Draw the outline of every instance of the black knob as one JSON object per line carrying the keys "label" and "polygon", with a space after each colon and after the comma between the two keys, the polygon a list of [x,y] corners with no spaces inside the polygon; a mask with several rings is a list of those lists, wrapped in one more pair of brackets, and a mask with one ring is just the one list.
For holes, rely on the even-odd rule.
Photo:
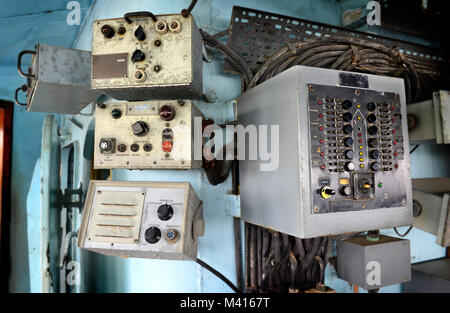
{"label": "black knob", "polygon": [[335,190],[329,188],[325,188],[327,189],[324,189],[325,194],[330,195],[335,195]]}
{"label": "black knob", "polygon": [[143,136],[147,134],[149,129],[146,123],[142,121],[138,121],[131,126],[133,133],[136,136]]}
{"label": "black knob", "polygon": [[352,137],[348,137],[344,139],[344,143],[346,146],[351,147],[353,145],[353,141],[354,142]]}
{"label": "black knob", "polygon": [[352,159],[354,155],[354,154],[353,150],[349,150],[345,151],[345,157],[348,159]]}
{"label": "black knob", "polygon": [[135,50],[131,58],[131,59],[133,63],[143,61],[145,60],[145,54],[140,50]]}
{"label": "black knob", "polygon": [[162,234],[160,229],[156,227],[151,227],[146,230],[144,235],[145,239],[148,243],[153,244],[157,243],[161,238]]}
{"label": "black knob", "polygon": [[380,168],[380,167],[379,163],[372,163],[371,165],[371,169],[374,171],[378,171]]}
{"label": "black knob", "polygon": [[115,33],[114,29],[111,26],[107,25],[103,25],[101,28],[101,32],[104,36],[104,37],[109,39],[113,37]]}
{"label": "black knob", "polygon": [[374,123],[376,121],[376,117],[375,114],[370,114],[369,116],[368,114],[367,121],[370,123]]}
{"label": "black knob", "polygon": [[146,35],[144,31],[142,26],[139,26],[134,33],[135,37],[140,41],[142,41],[146,39]]}
{"label": "black knob", "polygon": [[352,102],[349,100],[344,100],[342,103],[342,108],[345,110],[347,110],[351,108],[352,106]]}
{"label": "black knob", "polygon": [[367,132],[371,135],[373,135],[377,134],[378,130],[379,129],[375,126],[370,126],[367,131],[369,131]]}
{"label": "black knob", "polygon": [[340,188],[342,189],[340,190],[342,195],[346,196],[350,196],[351,194],[351,188],[348,186],[344,186]]}
{"label": "black knob", "polygon": [[369,102],[367,105],[367,110],[371,112],[375,110],[376,108],[376,106],[374,102]]}
{"label": "black knob", "polygon": [[373,148],[377,148],[378,146],[378,142],[376,138],[372,138],[370,139],[369,139],[368,143],[369,147]]}
{"label": "black knob", "polygon": [[374,159],[378,159],[380,154],[378,150],[371,150],[369,154],[370,156],[370,158]]}
{"label": "black knob", "polygon": [[353,116],[350,112],[347,112],[343,114],[343,120],[347,122],[350,122],[352,120]]}
{"label": "black knob", "polygon": [[165,204],[159,207],[157,211],[157,215],[160,220],[165,221],[166,221],[173,217],[174,211],[171,205]]}
{"label": "black knob", "polygon": [[122,111],[119,109],[115,109],[111,111],[111,114],[114,119],[119,119],[122,115]]}
{"label": "black knob", "polygon": [[350,125],[345,125],[343,129],[344,133],[347,134],[351,134],[353,130],[353,127]]}

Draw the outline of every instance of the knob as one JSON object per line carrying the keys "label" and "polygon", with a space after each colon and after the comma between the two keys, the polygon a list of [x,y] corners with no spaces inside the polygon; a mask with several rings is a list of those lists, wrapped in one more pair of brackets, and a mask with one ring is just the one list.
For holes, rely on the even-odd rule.
{"label": "knob", "polygon": [[157,215],[160,220],[165,221],[166,221],[173,217],[174,211],[171,205],[165,204],[159,207],[157,211]]}
{"label": "knob", "polygon": [[352,159],[354,155],[354,154],[353,150],[349,150],[345,151],[345,157],[348,159]]}
{"label": "knob", "polygon": [[350,125],[345,125],[343,129],[344,133],[347,134],[351,134],[353,130],[353,127]]}
{"label": "knob", "polygon": [[370,158],[374,159],[378,159],[378,158],[380,154],[378,150],[372,150],[371,152],[370,150],[369,156],[370,154]]}
{"label": "knob", "polygon": [[378,146],[378,142],[376,138],[372,138],[370,139],[369,139],[368,143],[369,147],[373,148],[377,148]]}
{"label": "knob", "polygon": [[140,50],[135,50],[132,55],[131,59],[133,63],[138,62],[145,60],[145,54]]}
{"label": "knob", "polygon": [[100,149],[104,151],[109,151],[111,150],[113,146],[111,141],[109,140],[102,140],[99,145]]}
{"label": "knob", "polygon": [[370,123],[374,123],[376,120],[376,116],[375,114],[371,114],[367,116],[367,121]]}
{"label": "knob", "polygon": [[349,100],[344,100],[342,103],[342,108],[345,110],[347,110],[351,108],[352,106],[352,102]]}
{"label": "knob", "polygon": [[163,105],[160,109],[159,111],[159,115],[163,120],[168,121],[172,120],[175,116],[175,110],[169,105]]}
{"label": "knob", "polygon": [[342,192],[340,193],[344,196],[350,196],[351,194],[351,188],[348,186],[343,186],[340,191]]}
{"label": "knob", "polygon": [[109,25],[103,25],[101,28],[101,32],[104,36],[104,37],[109,39],[113,37],[115,33],[114,29]]}
{"label": "knob", "polygon": [[149,227],[145,232],[144,237],[147,242],[151,244],[154,244],[158,242],[161,238],[161,236],[162,234],[160,229],[156,227]]}
{"label": "knob", "polygon": [[371,165],[371,169],[374,171],[378,171],[380,168],[380,167],[379,163],[372,163]]}
{"label": "knob", "polygon": [[350,112],[347,112],[343,114],[343,120],[347,122],[350,122],[352,120],[353,116]]}
{"label": "knob", "polygon": [[135,37],[140,41],[142,41],[146,39],[146,35],[144,31],[142,26],[139,26],[134,33]]}
{"label": "knob", "polygon": [[367,105],[367,110],[371,112],[375,110],[376,108],[376,106],[374,102],[369,102]]}
{"label": "knob", "polygon": [[347,147],[351,147],[352,146],[354,142],[352,137],[348,137],[344,139],[344,143]]}
{"label": "knob", "polygon": [[355,164],[353,162],[349,162],[345,165],[345,169],[348,171],[353,171],[355,168]]}
{"label": "knob", "polygon": [[136,136],[143,136],[147,134],[149,129],[146,123],[142,121],[137,121],[136,123],[132,124],[131,129],[132,127],[133,134]]}
{"label": "knob", "polygon": [[369,131],[367,132],[371,135],[373,135],[377,134],[378,130],[379,129],[375,126],[370,126],[367,131]]}
{"label": "knob", "polygon": [[119,119],[122,115],[122,111],[119,109],[115,109],[111,111],[111,114],[114,119]]}
{"label": "knob", "polygon": [[331,197],[331,196],[335,194],[335,190],[334,190],[327,186],[325,186],[321,188],[320,193],[322,197],[322,198],[327,199]]}

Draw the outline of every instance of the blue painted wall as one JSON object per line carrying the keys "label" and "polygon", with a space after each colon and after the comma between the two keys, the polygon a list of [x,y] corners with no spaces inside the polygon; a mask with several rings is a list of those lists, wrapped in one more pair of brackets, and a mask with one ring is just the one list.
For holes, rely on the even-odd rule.
{"label": "blue painted wall", "polygon": [[[97,0],[88,11],[89,1],[82,1],[83,17],[87,16],[82,26],[68,26],[65,21],[68,11],[63,9],[68,1],[13,1],[23,3],[15,9],[11,1],[0,0],[0,32],[7,45],[0,46],[0,99],[11,99],[15,89],[25,81],[15,71],[15,57],[20,50],[32,48],[36,42],[49,43],[61,46],[73,46],[80,49],[91,50],[91,25],[94,20],[119,17],[128,12],[149,10],[157,14],[178,12],[189,4],[188,0],[159,1],[137,0]],[[13,233],[11,238],[13,269],[10,284],[11,291],[24,291],[37,290],[35,273],[30,273],[29,267],[35,269],[36,255],[33,249],[37,244],[30,229],[39,217],[39,207],[30,200],[39,196],[40,184],[38,179],[31,181],[36,162],[40,154],[41,131],[44,114],[29,113],[16,106],[14,121],[12,225]],[[167,292],[228,292],[229,288],[211,274],[191,262],[114,258],[87,252],[81,261],[85,278],[81,287],[81,291],[132,292],[140,291]],[[142,180],[190,181],[205,205],[206,232],[200,243],[199,256],[232,280],[235,280],[233,233],[232,217],[227,214],[228,206],[234,203],[226,196],[232,188],[230,180],[219,186],[210,186],[203,171],[131,171],[121,170],[112,172],[113,179]],[[234,1],[204,0],[198,3],[193,13],[199,27],[211,33],[222,31],[228,27],[233,5],[245,6],[340,26],[342,8],[339,2],[324,0],[306,0],[302,1],[284,0],[275,1],[261,0]],[[220,123],[233,117],[222,105],[240,94],[240,78],[222,72],[222,58],[216,54],[214,63],[204,65],[204,89],[214,91],[219,99],[213,105],[199,101],[198,105],[204,114]],[[447,161],[448,151],[441,147],[420,147],[412,156],[412,177],[448,176],[450,169]],[[443,256],[443,249],[434,245],[434,237],[414,229],[408,237],[412,239],[412,250],[413,262]],[[333,268],[328,267],[326,283],[341,292],[351,292],[350,285],[336,278]],[[400,291],[400,286],[393,286],[382,291]],[[73,126],[74,140],[85,141],[79,137]],[[45,14],[48,9],[54,12]]]}

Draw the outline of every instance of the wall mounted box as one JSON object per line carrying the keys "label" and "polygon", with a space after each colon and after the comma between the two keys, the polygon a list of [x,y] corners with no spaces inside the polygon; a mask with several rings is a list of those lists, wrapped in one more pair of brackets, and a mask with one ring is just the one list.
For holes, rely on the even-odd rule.
{"label": "wall mounted box", "polygon": [[[100,93],[90,90],[91,53],[87,51],[51,46],[43,44],[37,44],[35,51],[22,51],[19,55],[18,65],[19,71],[23,76],[27,77],[27,100],[26,102],[27,110],[31,112],[41,112],[67,114],[77,114],[86,106],[98,97]],[[21,69],[21,58],[27,54],[32,54],[31,66],[28,73],[23,73]],[[19,88],[16,92],[16,103],[18,95]]]}
{"label": "wall mounted box", "polygon": [[411,268],[410,245],[409,240],[380,235],[379,241],[370,241],[366,240],[365,236],[358,236],[352,237],[346,240],[337,241],[337,273],[338,277],[367,290],[375,289],[395,284],[407,282],[411,279]]}
{"label": "wall mounted box", "polygon": [[185,18],[181,15],[156,15],[156,23],[151,17],[139,16],[130,18],[129,23],[123,18],[119,18],[95,21],[93,25],[92,64],[92,76],[91,85],[93,89],[119,100],[135,101],[140,100],[163,99],[190,99],[197,98],[203,95],[202,66],[202,41],[200,33],[192,16]]}
{"label": "wall mounted box", "polygon": [[116,256],[182,260],[195,260],[197,256],[198,244],[198,237],[204,234],[204,223],[202,215],[202,203],[197,197],[189,183],[159,182],[103,181],[91,181],[89,186],[81,223],[77,245],[81,248],[107,255]]}
{"label": "wall mounted box", "polygon": [[[255,161],[249,160],[240,161],[240,180],[241,216],[245,221],[298,237],[305,238],[409,225],[413,222],[409,155],[404,86],[402,79],[300,66],[295,66],[247,91],[237,99],[238,121],[245,126],[252,125],[270,125],[279,127],[279,142],[268,142],[264,143],[272,152],[279,147],[279,161],[273,170],[261,170],[270,162],[259,159]],[[245,142],[248,153],[250,139]]]}
{"label": "wall mounted box", "polygon": [[[197,124],[200,137],[203,115],[191,100],[162,100],[158,101],[114,102],[104,103],[102,107],[97,106],[95,115],[96,119],[95,127],[94,168],[98,169],[111,168],[144,169],[190,169],[202,167],[202,160],[195,160],[194,151],[199,151],[201,156],[202,140],[195,140],[194,135]],[[198,124],[194,123],[197,117]]]}

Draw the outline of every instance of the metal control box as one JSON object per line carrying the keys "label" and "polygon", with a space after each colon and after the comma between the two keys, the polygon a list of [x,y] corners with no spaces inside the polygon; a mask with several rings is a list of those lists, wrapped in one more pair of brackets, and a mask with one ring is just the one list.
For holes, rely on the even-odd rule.
{"label": "metal control box", "polygon": [[114,256],[183,260],[195,260],[197,256],[198,244],[198,237],[204,234],[204,223],[202,215],[202,204],[189,183],[109,181],[91,181],[89,187],[85,204],[77,243],[78,247],[104,254]]}
{"label": "metal control box", "polygon": [[160,99],[194,99],[203,95],[202,84],[202,42],[201,35],[192,16],[184,17],[180,15],[159,15],[154,17],[137,16],[94,21],[93,25],[92,64],[92,76],[91,85],[93,90],[99,91],[116,99],[130,101]]}
{"label": "metal control box", "polygon": [[[28,111],[33,112],[41,112],[67,114],[77,114],[86,106],[101,94],[90,90],[91,52],[60,47],[51,46],[43,44],[37,44],[34,51],[22,51],[18,57],[18,69],[20,74],[27,78],[27,84],[16,90],[15,98],[18,105],[26,105]],[[32,54],[31,66],[26,73],[22,69],[22,57],[27,54]],[[18,99],[21,90],[26,92],[26,103],[21,103]]]}
{"label": "metal control box", "polygon": [[[98,169],[107,168],[148,169],[186,169],[201,168],[203,159],[195,160],[194,155],[196,150],[200,151],[199,155],[201,156],[202,142],[201,134],[202,120],[202,114],[191,100],[163,100],[159,101],[115,102],[98,104],[96,110],[94,160],[94,168]],[[199,127],[197,140],[194,139],[195,126]]]}
{"label": "metal control box", "polygon": [[[300,66],[296,66],[249,90],[238,98],[238,121],[245,126],[269,125],[268,129],[279,128],[278,140],[270,142],[258,142],[259,147],[269,147],[274,156],[279,151],[279,160],[272,171],[261,170],[267,161],[259,160],[248,160],[248,150],[246,160],[240,161],[240,175],[241,217],[248,222],[303,238],[392,227],[412,224],[412,202],[404,85],[402,79]],[[254,146],[246,140],[246,150]]]}
{"label": "metal control box", "polygon": [[372,290],[387,286],[406,282],[411,280],[411,268],[410,245],[409,240],[380,235],[378,241],[369,241],[363,236],[352,237],[346,240],[337,241],[337,273],[338,277],[367,290]]}

